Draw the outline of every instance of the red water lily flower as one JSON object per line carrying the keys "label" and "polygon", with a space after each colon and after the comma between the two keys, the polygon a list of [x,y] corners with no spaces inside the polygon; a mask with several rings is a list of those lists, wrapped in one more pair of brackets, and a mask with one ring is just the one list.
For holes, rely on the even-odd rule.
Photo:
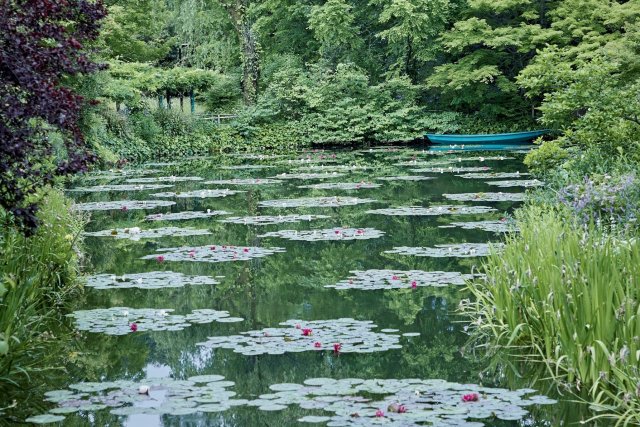
{"label": "red water lily flower", "polygon": [[135,323],[131,323],[130,325],[130,329],[132,332],[136,332],[138,328],[138,325]]}
{"label": "red water lily flower", "polygon": [[249,251],[249,249],[248,248],[244,248],[243,251],[243,252],[248,253]]}
{"label": "red water lily flower", "polygon": [[312,329],[310,328],[303,328],[302,331],[302,335],[305,336],[310,336],[312,333]]}
{"label": "red water lily flower", "polygon": [[397,409],[397,412],[400,413],[406,413],[407,411],[406,405],[400,404]]}
{"label": "red water lily flower", "polygon": [[479,395],[476,393],[470,393],[462,396],[462,401],[465,402],[474,402],[479,400]]}
{"label": "red water lily flower", "polygon": [[165,258],[165,257],[161,255],[156,257],[157,262],[160,263],[164,262]]}
{"label": "red water lily flower", "polygon": [[333,231],[336,233],[334,234],[338,234],[337,235],[341,233],[341,232],[342,231],[338,230]]}
{"label": "red water lily flower", "polygon": [[322,344],[319,342],[315,342],[314,345],[315,348],[321,348]]}
{"label": "red water lily flower", "polygon": [[123,211],[128,211],[128,207],[126,206],[122,206],[121,209]]}
{"label": "red water lily flower", "polygon": [[376,417],[383,417],[385,416],[384,412],[380,409],[378,409],[375,414]]}
{"label": "red water lily flower", "polygon": [[417,283],[416,281],[412,281],[411,283],[411,287],[414,289],[418,288],[417,287]]}
{"label": "red water lily flower", "polygon": [[215,251],[216,250],[216,246],[212,246],[211,245],[210,250]]}
{"label": "red water lily flower", "polygon": [[334,353],[336,353],[336,354],[340,353],[342,346],[343,345],[339,343],[336,343],[333,345]]}

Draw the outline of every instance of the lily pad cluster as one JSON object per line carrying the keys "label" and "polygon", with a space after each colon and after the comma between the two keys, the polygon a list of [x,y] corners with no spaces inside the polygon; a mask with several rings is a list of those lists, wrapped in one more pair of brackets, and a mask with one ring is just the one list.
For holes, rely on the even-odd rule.
{"label": "lily pad cluster", "polygon": [[358,205],[359,204],[376,202],[378,200],[353,197],[340,197],[334,196],[332,197],[311,197],[292,199],[280,199],[263,201],[259,202],[259,207],[279,207],[283,208],[300,207],[334,207]]}
{"label": "lily pad cluster", "polygon": [[525,197],[525,193],[507,193],[499,192],[495,193],[491,192],[480,192],[478,193],[465,193],[447,194],[443,194],[444,197],[450,200],[457,201],[467,201],[490,202],[502,202],[500,201],[519,202],[524,201]]}
{"label": "lily pad cluster", "polygon": [[156,193],[152,194],[153,197],[166,198],[216,198],[225,197],[233,195],[240,193],[244,193],[245,191],[232,190],[226,189],[219,190],[215,189],[200,189],[202,190],[197,190],[182,192],[170,192]]}
{"label": "lily pad cluster", "polygon": [[78,187],[70,189],[67,191],[78,192],[104,192],[127,191],[139,191],[154,190],[173,187],[173,185],[155,184],[111,184],[107,185],[99,185],[91,187]]}
{"label": "lily pad cluster", "polygon": [[475,257],[486,256],[490,254],[491,248],[498,250],[502,249],[503,244],[499,243],[464,243],[458,244],[435,245],[434,247],[396,247],[383,253],[429,257],[457,257],[461,258],[468,257]]}
{"label": "lily pad cluster", "polygon": [[353,276],[341,281],[334,285],[327,285],[324,287],[345,290],[355,289],[366,290],[391,289],[401,289],[421,287],[442,287],[452,285],[464,285],[466,281],[472,279],[475,275],[456,272],[411,270],[407,271],[376,269],[362,271],[352,271]]}
{"label": "lily pad cluster", "polygon": [[514,232],[519,230],[514,220],[502,219],[500,220],[491,220],[468,222],[453,222],[447,225],[440,226],[439,228],[460,228],[468,230],[481,230],[490,232],[501,233]]}
{"label": "lily pad cluster", "polygon": [[339,353],[369,353],[401,348],[399,341],[400,335],[392,333],[374,332],[375,324],[371,321],[361,321],[348,318],[309,321],[299,320],[289,320],[280,324],[283,328],[268,328],[244,332],[240,335],[209,337],[207,341],[196,344],[208,348],[225,348],[244,355],[277,354],[283,354],[289,352],[322,351],[330,350]]}
{"label": "lily pad cluster", "polygon": [[334,229],[296,230],[283,230],[266,233],[258,236],[262,238],[269,237],[277,237],[297,241],[333,241],[356,240],[364,240],[382,237],[385,233],[379,230],[371,228],[332,228]]}
{"label": "lily pad cluster", "polygon": [[325,219],[330,218],[330,216],[324,215],[304,215],[293,214],[289,215],[267,216],[229,217],[218,221],[226,223],[249,225],[271,225],[285,223],[296,223],[304,221],[310,221],[320,219]]}
{"label": "lily pad cluster", "polygon": [[75,318],[75,327],[79,330],[110,335],[124,335],[135,332],[148,331],[178,331],[195,324],[204,324],[216,321],[225,323],[241,321],[245,319],[230,316],[228,312],[209,309],[197,309],[186,315],[180,315],[170,314],[175,310],[171,309],[132,308],[124,307],[114,307],[85,310],[78,310],[66,316]]}
{"label": "lily pad cluster", "polygon": [[423,168],[432,167],[443,166],[447,166],[447,167],[456,161],[452,159],[446,159],[431,161],[426,161],[414,159],[412,160],[404,161],[396,163],[395,162],[395,166],[411,166]]}
{"label": "lily pad cluster", "polygon": [[360,165],[336,165],[330,164],[332,165],[309,165],[295,171],[298,172],[302,172],[303,170],[320,171],[340,171],[349,172],[357,170],[368,170],[372,168],[370,166]]}
{"label": "lily pad cluster", "polygon": [[124,239],[135,240],[157,238],[170,236],[175,237],[197,236],[204,235],[211,235],[210,231],[205,229],[170,227],[163,227],[152,229],[141,229],[138,227],[133,227],[129,228],[123,228],[103,230],[94,232],[85,232],[83,235],[95,237],[111,237],[117,239]]}
{"label": "lily pad cluster", "polygon": [[241,186],[258,185],[264,185],[279,184],[283,182],[280,180],[271,179],[263,178],[245,179],[235,178],[237,179],[217,180],[213,180],[204,182],[204,184],[221,185],[237,185]]}
{"label": "lily pad cluster", "polygon": [[447,205],[440,205],[438,206],[425,207],[417,206],[413,206],[390,208],[376,209],[367,211],[368,214],[378,214],[390,216],[428,216],[451,215],[476,214],[482,214],[496,211],[496,209],[490,207],[484,206]]}
{"label": "lily pad cluster", "polygon": [[285,252],[285,248],[273,247],[266,248],[258,247],[250,247],[219,245],[208,245],[210,246],[165,248],[159,250],[157,254],[147,255],[140,259],[154,259],[159,262],[173,261],[207,262],[212,263],[234,261],[244,261],[256,258],[260,258],[280,252]]}
{"label": "lily pad cluster", "polygon": [[[281,408],[296,405],[303,409],[324,411],[333,414],[329,416],[310,415],[300,418],[299,422],[322,423],[332,426],[365,426],[378,425],[404,427],[426,425],[456,427],[481,427],[485,425],[480,419],[494,425],[496,420],[523,420],[529,413],[525,408],[534,405],[553,404],[557,401],[535,393],[533,389],[513,390],[485,387],[479,385],[454,383],[439,379],[348,379],[312,378],[304,380],[304,384],[275,384],[271,386],[272,393],[263,395],[247,404],[259,408],[264,406]],[[464,396],[475,397],[465,401]]]}
{"label": "lily pad cluster", "polygon": [[161,170],[155,169],[147,169],[141,168],[139,169],[113,169],[104,171],[92,172],[86,174],[78,175],[77,177],[82,180],[92,180],[109,179],[109,180],[122,178],[132,176],[137,176],[148,175],[162,172]]}
{"label": "lily pad cluster", "polygon": [[344,173],[332,172],[330,173],[285,173],[279,174],[270,178],[281,179],[298,179],[302,180],[319,179],[326,179],[339,177],[344,176]]}
{"label": "lily pad cluster", "polygon": [[221,169],[226,170],[257,170],[273,168],[274,166],[270,165],[252,164],[247,164],[243,165],[238,165],[222,166]]}
{"label": "lily pad cluster", "polygon": [[204,178],[193,176],[165,176],[161,177],[155,177],[137,178],[127,179],[126,182],[131,183],[139,183],[146,184],[144,183],[167,182],[183,182],[202,181]]}
{"label": "lily pad cluster", "polygon": [[494,172],[490,173],[469,173],[458,175],[457,176],[467,179],[516,179],[521,177],[530,175],[529,173],[513,172]]}
{"label": "lily pad cluster", "polygon": [[[71,384],[68,389],[48,391],[45,395],[45,400],[56,404],[55,408],[51,409],[48,414],[33,417],[27,422],[44,423],[62,421],[65,415],[81,411],[90,412],[107,409],[114,415],[186,415],[202,412],[220,412],[235,406],[244,405],[249,401],[240,399],[232,399],[237,393],[227,390],[235,384],[231,381],[224,381],[224,377],[219,375],[201,375],[192,377],[187,380],[180,380],[169,378],[149,378],[139,382],[127,380],[122,380],[107,382],[84,382]],[[50,416],[54,416],[58,418],[54,421]]]}
{"label": "lily pad cluster", "polygon": [[298,188],[320,189],[333,190],[349,190],[368,189],[377,188],[382,185],[379,184],[364,182],[358,183],[325,183],[306,185],[298,186]]}
{"label": "lily pad cluster", "polygon": [[455,173],[474,172],[478,172],[490,170],[492,168],[486,167],[467,167],[451,166],[446,167],[435,167],[427,168],[409,169],[413,172],[418,173]]}
{"label": "lily pad cluster", "polygon": [[160,207],[168,207],[176,204],[176,202],[171,201],[149,200],[123,200],[119,201],[97,202],[78,203],[73,205],[73,208],[80,211],[92,211],[115,210],[120,210],[125,211],[130,210],[153,209]]}
{"label": "lily pad cluster", "polygon": [[174,213],[163,213],[148,215],[144,220],[151,221],[163,221],[186,220],[207,218],[215,216],[228,215],[230,214],[230,212],[219,210],[213,210],[208,209],[205,211],[186,211]]}
{"label": "lily pad cluster", "polygon": [[101,290],[130,288],[147,289],[181,288],[187,285],[195,286],[198,285],[208,285],[212,286],[219,283],[214,277],[206,276],[191,276],[176,272],[166,271],[154,271],[150,272],[128,274],[119,276],[110,274],[100,274],[88,277],[86,286]]}
{"label": "lily pad cluster", "polygon": [[529,188],[543,186],[545,183],[536,179],[532,179],[530,180],[511,180],[491,181],[487,181],[486,184],[502,188],[515,187],[522,187]]}
{"label": "lily pad cluster", "polygon": [[455,159],[459,162],[470,161],[477,161],[481,162],[488,161],[492,161],[513,160],[514,158],[515,157],[503,156],[474,156],[472,157],[459,157]]}
{"label": "lily pad cluster", "polygon": [[436,178],[434,177],[418,175],[401,175],[399,176],[392,176],[376,177],[375,179],[379,180],[388,181],[414,181],[431,180]]}

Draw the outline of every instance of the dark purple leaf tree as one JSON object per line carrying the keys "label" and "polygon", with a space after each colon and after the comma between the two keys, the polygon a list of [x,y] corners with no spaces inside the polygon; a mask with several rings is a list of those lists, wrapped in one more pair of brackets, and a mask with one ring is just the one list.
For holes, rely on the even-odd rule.
{"label": "dark purple leaf tree", "polygon": [[37,189],[54,181],[56,177],[85,170],[95,158],[86,145],[78,124],[81,110],[88,102],[63,82],[96,70],[101,67],[92,62],[82,46],[98,37],[99,25],[107,12],[100,0],[0,0],[0,207],[9,213],[12,221],[28,234],[37,227],[37,200],[33,200]]}

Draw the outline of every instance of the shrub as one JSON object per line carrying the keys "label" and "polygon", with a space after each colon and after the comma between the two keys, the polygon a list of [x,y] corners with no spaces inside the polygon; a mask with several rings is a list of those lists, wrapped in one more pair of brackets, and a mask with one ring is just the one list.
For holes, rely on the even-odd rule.
{"label": "shrub", "polygon": [[34,235],[26,237],[9,225],[9,213],[0,209],[0,220],[3,224],[0,242],[2,253],[0,260],[0,332],[0,393],[17,386],[25,386],[36,379],[32,375],[56,368],[52,365],[55,352],[51,350],[61,343],[60,337],[54,336],[50,331],[59,331],[63,321],[61,312],[83,290],[76,280],[78,275],[80,235],[86,222],[86,217],[71,209],[71,202],[58,190],[41,190],[42,204],[37,216],[41,224]]}

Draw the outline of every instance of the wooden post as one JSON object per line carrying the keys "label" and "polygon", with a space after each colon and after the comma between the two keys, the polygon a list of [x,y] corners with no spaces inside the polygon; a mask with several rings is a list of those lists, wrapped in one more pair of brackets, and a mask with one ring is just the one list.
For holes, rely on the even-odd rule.
{"label": "wooden post", "polygon": [[182,93],[181,92],[179,99],[180,106],[181,112],[184,112],[184,98]]}
{"label": "wooden post", "polygon": [[219,113],[217,116],[217,124],[219,125],[221,122],[221,117]]}
{"label": "wooden post", "polygon": [[119,112],[120,112],[121,108],[121,103],[120,101],[116,101],[116,111]]}
{"label": "wooden post", "polygon": [[164,99],[163,95],[158,95],[158,107],[159,109],[163,109],[164,107]]}
{"label": "wooden post", "polygon": [[168,91],[166,91],[167,104],[167,108],[170,109],[172,109],[171,100],[170,92]]}
{"label": "wooden post", "polygon": [[190,93],[190,98],[191,114],[195,114],[195,95],[193,90],[191,90]]}

